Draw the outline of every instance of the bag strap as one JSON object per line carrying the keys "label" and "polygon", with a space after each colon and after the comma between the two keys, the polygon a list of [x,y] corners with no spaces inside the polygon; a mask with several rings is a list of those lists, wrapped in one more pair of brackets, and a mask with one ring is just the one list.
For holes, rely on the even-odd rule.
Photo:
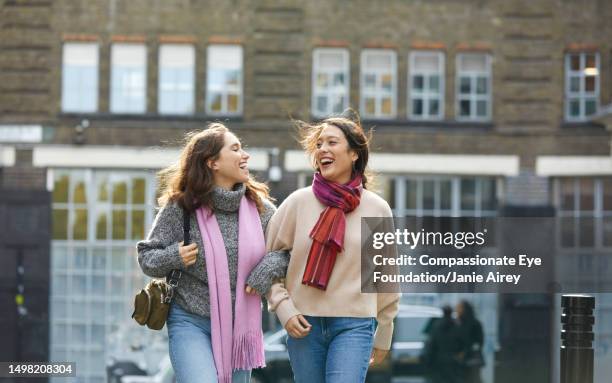
{"label": "bag strap", "polygon": [[[190,244],[190,213],[185,209],[183,209],[183,246]],[[175,269],[170,272],[166,278],[167,283],[173,288],[178,287],[178,282],[182,275],[182,270]]]}

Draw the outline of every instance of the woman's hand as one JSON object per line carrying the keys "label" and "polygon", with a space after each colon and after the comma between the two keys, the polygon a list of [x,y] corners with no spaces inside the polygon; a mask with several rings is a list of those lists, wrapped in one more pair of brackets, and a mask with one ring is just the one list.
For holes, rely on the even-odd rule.
{"label": "woman's hand", "polygon": [[309,322],[305,319],[303,315],[299,314],[294,316],[289,319],[285,325],[286,330],[289,335],[294,338],[302,338],[308,335],[312,327]]}
{"label": "woman's hand", "polygon": [[369,363],[370,366],[380,364],[384,360],[387,355],[389,351],[387,350],[383,350],[375,348],[373,348]]}
{"label": "woman's hand", "polygon": [[179,254],[181,258],[184,265],[189,266],[193,265],[196,261],[196,257],[198,253],[197,243],[192,243],[184,247],[182,240],[179,244]]}
{"label": "woman's hand", "polygon": [[248,294],[259,295],[259,293],[253,288],[249,285],[247,285],[245,289],[245,292]]}

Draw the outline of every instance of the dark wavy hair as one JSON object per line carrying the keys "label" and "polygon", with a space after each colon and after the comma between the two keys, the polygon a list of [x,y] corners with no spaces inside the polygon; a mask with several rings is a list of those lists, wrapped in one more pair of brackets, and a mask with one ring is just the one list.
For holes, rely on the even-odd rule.
{"label": "dark wavy hair", "polygon": [[299,137],[299,141],[305,151],[309,154],[313,168],[318,171],[314,154],[317,148],[317,142],[321,133],[326,126],[334,126],[341,130],[347,140],[350,149],[354,150],[358,156],[352,172],[361,174],[363,187],[367,189],[367,184],[373,182],[374,175],[367,166],[369,158],[370,142],[372,138],[372,129],[366,134],[362,127],[358,113],[352,109],[348,109],[342,115],[329,117],[317,123],[307,123],[303,121],[295,121],[298,131]]}
{"label": "dark wavy hair", "polygon": [[[214,180],[213,171],[206,165],[208,161],[218,159],[225,142],[225,134],[230,132],[222,123],[211,123],[203,130],[188,133],[185,139],[186,143],[182,150],[178,161],[157,173],[161,192],[158,201],[159,206],[163,206],[170,202],[174,202],[191,213],[202,206],[212,209],[211,198],[214,186]],[[265,210],[263,199],[273,200],[269,194],[269,187],[249,176],[248,180],[245,184],[246,189],[245,196],[255,203],[260,214]]]}

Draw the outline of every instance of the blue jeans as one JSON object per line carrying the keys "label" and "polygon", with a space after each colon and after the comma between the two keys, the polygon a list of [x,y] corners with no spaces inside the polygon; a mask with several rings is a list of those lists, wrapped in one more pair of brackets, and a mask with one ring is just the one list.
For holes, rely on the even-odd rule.
{"label": "blue jeans", "polygon": [[[176,304],[172,304],[168,315],[167,324],[169,339],[169,352],[177,383],[217,383],[217,374],[213,356],[211,340],[211,326],[210,319],[189,313]],[[232,376],[232,383],[250,383],[251,370],[236,370]]]}
{"label": "blue jeans", "polygon": [[304,316],[312,326],[310,333],[306,337],[297,339],[288,336],[287,345],[294,377],[296,383],[355,383],[364,382],[368,367],[373,345],[375,322],[375,318],[325,317],[318,317]]}

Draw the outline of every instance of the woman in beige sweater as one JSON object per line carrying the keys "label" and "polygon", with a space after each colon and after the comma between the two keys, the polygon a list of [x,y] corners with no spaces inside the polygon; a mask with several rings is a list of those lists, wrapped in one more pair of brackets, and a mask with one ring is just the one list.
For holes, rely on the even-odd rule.
{"label": "woman in beige sweater", "polygon": [[285,266],[281,259],[266,256],[253,271],[248,281],[247,291],[255,291],[267,297],[270,309],[274,311],[290,336],[287,345],[296,383],[364,382],[369,365],[382,361],[390,348],[393,329],[393,320],[398,311],[399,293],[361,293],[361,217],[392,217],[391,210],[385,200],[367,189],[368,181],[366,173],[369,151],[369,141],[358,121],[342,117],[333,117],[313,125],[303,124],[301,143],[311,158],[315,173],[312,186],[297,190],[284,201],[270,221],[266,234],[268,251],[286,250],[289,257],[285,283],[271,285],[277,268]]}

